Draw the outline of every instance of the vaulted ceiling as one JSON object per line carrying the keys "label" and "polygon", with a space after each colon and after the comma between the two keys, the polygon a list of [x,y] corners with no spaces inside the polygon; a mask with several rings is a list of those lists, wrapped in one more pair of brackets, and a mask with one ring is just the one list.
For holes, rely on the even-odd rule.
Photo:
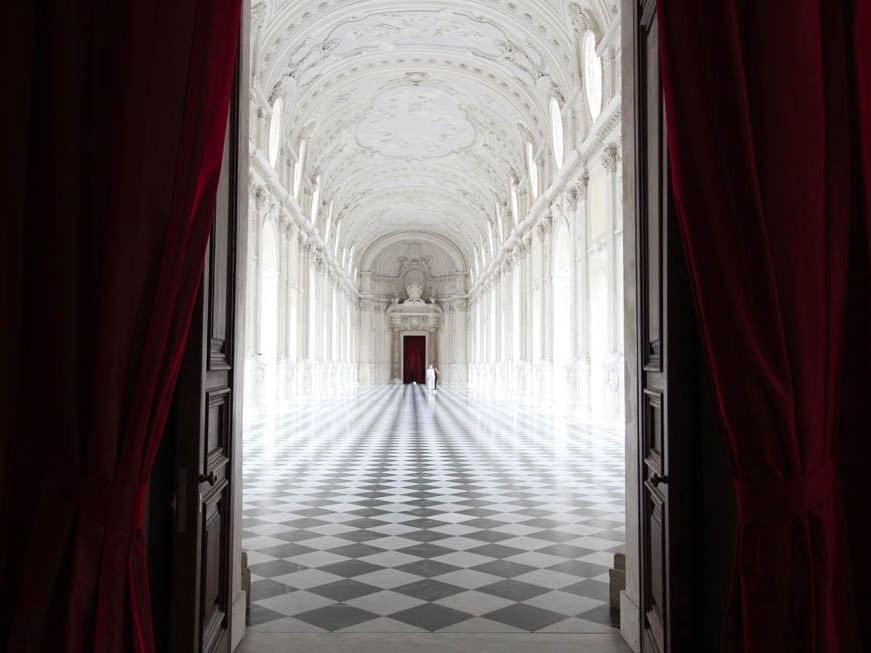
{"label": "vaulted ceiling", "polygon": [[[571,20],[580,10],[576,0],[427,0],[255,0],[252,24],[255,83],[269,100],[284,98],[282,144],[295,151],[306,138],[308,153],[305,175],[322,179],[321,196],[333,202],[335,214],[343,223],[342,233],[360,256],[369,244],[389,233],[427,231],[449,238],[470,262],[497,204],[508,204],[509,177],[525,175],[523,141],[530,136],[538,146],[550,137],[549,104],[551,96],[565,97],[578,87],[576,42]],[[583,0],[586,18],[605,26],[611,20],[612,0]]]}

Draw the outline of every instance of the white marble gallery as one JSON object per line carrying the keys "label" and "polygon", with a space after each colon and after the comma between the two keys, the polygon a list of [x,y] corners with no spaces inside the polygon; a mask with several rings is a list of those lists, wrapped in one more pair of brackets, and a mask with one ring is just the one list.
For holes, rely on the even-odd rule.
{"label": "white marble gallery", "polygon": [[[255,2],[251,27],[250,153],[245,358],[245,474],[242,538],[252,576],[251,632],[616,633],[619,626],[610,593],[609,571],[624,548],[623,425],[624,419],[623,242],[619,12],[606,2],[442,2],[408,6],[369,1],[329,3]],[[437,370],[438,390],[428,389],[427,367]]]}
{"label": "white marble gallery", "polygon": [[[604,3],[527,2],[509,9],[494,5],[482,14],[450,5],[396,11],[373,3],[338,3],[336,7],[262,2],[253,7],[250,141],[251,145],[246,361],[248,399],[260,407],[363,385],[401,382],[405,338],[421,334],[426,338],[425,358],[438,364],[443,382],[465,384],[494,395],[558,403],[585,411],[600,424],[621,425],[623,420],[622,238],[619,16]],[[405,306],[411,284],[420,287],[430,312],[415,319],[391,314],[391,305]]]}

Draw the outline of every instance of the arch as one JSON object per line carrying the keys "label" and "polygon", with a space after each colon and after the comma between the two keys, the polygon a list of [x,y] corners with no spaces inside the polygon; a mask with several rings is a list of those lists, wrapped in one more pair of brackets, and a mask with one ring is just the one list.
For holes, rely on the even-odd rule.
{"label": "arch", "polygon": [[409,240],[416,240],[425,242],[441,249],[449,256],[454,265],[454,271],[464,273],[468,271],[468,264],[465,256],[459,247],[449,239],[437,233],[425,231],[402,231],[392,233],[381,237],[372,242],[361,254],[358,267],[365,272],[370,271],[373,263],[384,249],[393,244]]}

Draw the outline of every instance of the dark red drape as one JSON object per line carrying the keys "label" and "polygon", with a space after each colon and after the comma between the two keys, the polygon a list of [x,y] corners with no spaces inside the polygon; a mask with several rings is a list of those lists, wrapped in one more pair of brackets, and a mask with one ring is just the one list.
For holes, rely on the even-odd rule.
{"label": "dark red drape", "polygon": [[201,273],[220,169],[239,32],[240,0],[49,0],[38,3],[7,3],[3,10],[3,73],[9,82],[2,107],[5,145],[3,263],[3,401],[3,542],[0,575],[0,649],[12,651],[147,651],[153,649],[143,529],[149,473],[165,423]]}
{"label": "dark red drape", "polygon": [[414,382],[421,383],[425,383],[425,369],[426,365],[425,360],[426,336],[403,336],[404,356],[404,383],[409,383]]}
{"label": "dark red drape", "polygon": [[659,0],[658,15],[673,187],[703,338],[734,471],[740,535],[724,648],[729,651],[830,653],[861,650],[856,639],[842,496],[843,465],[840,459],[844,409],[855,405],[854,377],[845,374],[845,360],[861,356],[867,374],[867,349],[844,337],[854,313],[847,311],[848,294],[868,289],[867,257],[851,260],[850,235],[867,224],[869,213],[863,205],[858,125],[868,118],[868,105],[858,110],[855,60],[860,54],[852,3],[812,0],[784,3],[752,0]]}

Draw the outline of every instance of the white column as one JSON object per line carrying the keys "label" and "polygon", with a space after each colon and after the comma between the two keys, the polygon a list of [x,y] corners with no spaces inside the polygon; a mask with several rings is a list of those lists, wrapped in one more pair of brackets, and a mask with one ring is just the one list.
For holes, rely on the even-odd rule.
{"label": "white column", "polygon": [[527,234],[523,240],[523,262],[521,295],[523,303],[522,317],[524,326],[522,348],[523,346],[523,371],[521,377],[521,390],[528,397],[532,396],[533,366],[533,356],[534,352],[533,339],[533,312],[535,308],[533,304],[533,251],[531,235]]}
{"label": "white column", "polygon": [[402,383],[401,375],[401,340],[400,331],[398,327],[395,328],[392,328],[393,339],[392,340],[392,377],[391,382],[396,383]]}
{"label": "white column", "polygon": [[622,412],[623,395],[622,390],[623,360],[619,352],[619,343],[624,335],[618,332],[618,302],[622,302],[622,280],[618,279],[615,229],[617,225],[616,214],[619,206],[618,191],[618,164],[620,157],[617,144],[606,145],[603,156],[603,163],[607,171],[608,190],[607,213],[607,239],[606,243],[607,261],[608,304],[607,317],[607,342],[608,352],[606,360],[607,369],[605,377],[608,388],[606,410],[608,419],[618,422]]}
{"label": "white column", "polygon": [[543,321],[543,386],[544,398],[549,401],[553,398],[553,384],[554,374],[553,369],[554,359],[553,354],[554,314],[553,297],[554,293],[553,274],[553,216],[549,215],[543,223],[542,254],[542,268],[543,272],[542,291]]}
{"label": "white column", "polygon": [[589,204],[587,196],[588,177],[584,174],[576,186],[577,205],[575,211],[575,247],[576,255],[574,261],[575,294],[574,294],[577,316],[574,334],[575,366],[577,378],[579,406],[586,410],[591,410],[590,384],[591,380],[590,335],[589,257]]}

